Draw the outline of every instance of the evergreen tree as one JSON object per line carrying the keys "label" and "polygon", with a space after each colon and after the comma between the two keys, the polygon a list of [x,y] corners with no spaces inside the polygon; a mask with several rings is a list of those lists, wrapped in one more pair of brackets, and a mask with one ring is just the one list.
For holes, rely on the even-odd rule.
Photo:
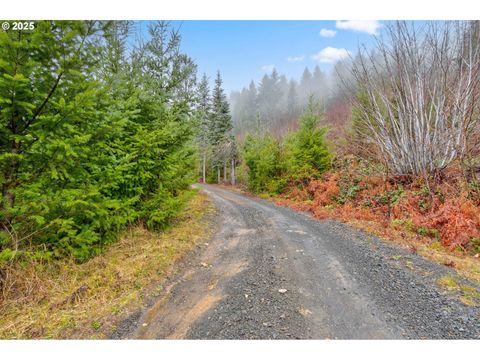
{"label": "evergreen tree", "polygon": [[[44,226],[55,229],[59,238],[64,238],[64,242],[70,246],[69,238],[74,236],[81,241],[96,241],[98,237],[83,233],[65,219],[55,219],[64,209],[68,216],[78,204],[73,204],[74,200],[89,202],[94,206],[97,189],[91,185],[89,169],[77,164],[85,162],[92,153],[88,149],[96,140],[91,134],[98,125],[99,118],[95,108],[99,98],[98,83],[92,76],[100,46],[95,36],[101,34],[104,24],[99,22],[79,22],[69,21],[53,22],[43,21],[37,23],[34,32],[1,32],[0,37],[0,72],[0,99],[3,105],[0,119],[2,136],[0,162],[0,182],[2,190],[2,199],[0,220],[4,231],[0,234],[0,245],[3,251],[18,250],[20,238],[31,233]],[[55,238],[42,237],[46,231],[37,233],[36,238],[26,237],[31,241],[55,241]],[[82,220],[87,225],[90,219],[86,205]]]}
{"label": "evergreen tree", "polygon": [[289,119],[290,120],[294,120],[298,115],[298,111],[299,107],[298,100],[297,88],[296,84],[294,80],[289,81],[289,85],[287,99],[286,104],[287,102],[287,115]]}
{"label": "evergreen tree", "polygon": [[327,92],[326,91],[328,87],[326,83],[327,80],[323,72],[321,71],[319,66],[317,65],[314,69],[313,75],[312,78],[312,83],[313,93],[319,101],[323,104],[325,104]]}
{"label": "evergreen tree", "polygon": [[330,153],[326,144],[325,136],[328,129],[321,126],[322,113],[320,109],[320,105],[311,98],[305,112],[299,123],[299,129],[288,137],[286,146],[287,156],[289,164],[290,174],[294,179],[303,181],[320,176],[330,166]]}
{"label": "evergreen tree", "polygon": [[213,148],[213,164],[217,169],[218,175],[222,164],[224,169],[224,177],[226,177],[226,164],[229,159],[228,155],[228,151],[226,151],[226,145],[229,135],[232,130],[233,126],[229,108],[229,104],[228,102],[222,86],[222,80],[220,72],[218,70],[212,97],[212,108],[210,124],[211,124],[210,131],[210,142]]}
{"label": "evergreen tree", "polygon": [[[309,98],[313,96],[325,105],[329,105],[326,101],[331,101],[329,96],[331,84],[335,84],[321,70],[319,66],[315,66],[313,73],[306,67],[299,82],[292,79],[288,81],[285,75],[281,75],[274,69],[271,74],[265,74],[258,85],[258,91],[255,82],[251,81],[248,88],[244,88],[239,92],[232,92],[230,99],[235,134],[240,135],[256,129],[272,130],[278,135],[282,135],[299,117],[308,104]],[[339,94],[339,90],[335,89],[335,93]]]}
{"label": "evergreen tree", "polygon": [[271,75],[264,75],[258,89],[258,103],[260,116],[268,125],[268,126],[272,125],[277,116],[278,112],[279,105],[282,99],[282,92],[280,86],[280,78],[278,73],[276,69],[273,69]]}
{"label": "evergreen tree", "polygon": [[249,126],[253,125],[257,116],[258,112],[258,98],[257,89],[254,82],[252,80],[249,85],[248,89],[246,93],[246,97],[245,105],[247,109],[247,111],[246,116],[248,120],[247,124]]}
{"label": "evergreen tree", "polygon": [[204,74],[200,83],[198,87],[198,103],[197,112],[199,119],[199,123],[198,142],[200,150],[201,159],[202,177],[202,182],[205,183],[206,179],[206,169],[207,155],[209,143],[209,133],[211,117],[211,102],[209,85],[208,78],[206,74]]}
{"label": "evergreen tree", "polygon": [[248,169],[248,185],[250,189],[256,192],[265,192],[278,193],[279,189],[277,179],[282,173],[282,164],[280,160],[281,154],[280,143],[269,132],[261,134],[248,134],[243,145],[244,160]]}
{"label": "evergreen tree", "polygon": [[181,38],[164,23],[151,24],[151,39],[127,56],[125,49],[130,24],[125,22],[71,21],[38,21],[34,31],[0,32],[0,100],[2,107],[0,114],[0,184],[2,195],[0,206],[0,273],[3,262],[15,256],[46,258],[73,255],[76,259],[83,260],[100,252],[104,245],[115,240],[119,231],[131,222],[143,220],[150,229],[166,226],[170,218],[176,214],[182,201],[181,193],[191,183],[194,160],[193,129],[190,87],[195,80],[195,65],[179,48]]}
{"label": "evergreen tree", "polygon": [[312,81],[312,75],[310,71],[306,66],[305,68],[300,81],[300,94],[301,102],[302,104],[306,104],[310,95],[312,95],[313,90]]}

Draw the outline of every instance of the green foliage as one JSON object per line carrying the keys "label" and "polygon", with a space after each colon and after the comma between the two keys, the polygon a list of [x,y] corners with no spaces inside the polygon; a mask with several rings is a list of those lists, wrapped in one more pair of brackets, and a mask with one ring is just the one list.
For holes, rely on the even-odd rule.
{"label": "green foliage", "polygon": [[422,236],[426,236],[434,238],[439,238],[440,236],[440,234],[438,230],[434,228],[430,228],[422,226],[421,226],[417,228],[417,233]]}
{"label": "green foliage", "polygon": [[138,50],[128,55],[124,53],[129,23],[84,21],[38,21],[34,31],[0,33],[0,151],[0,184],[2,195],[0,210],[0,258],[9,260],[13,254],[45,258],[71,256],[81,261],[99,253],[105,245],[114,241],[125,226],[135,221],[145,221],[149,228],[164,228],[181,206],[183,190],[192,182],[196,156],[192,116],[192,88],[196,69],[192,61],[179,51],[180,37],[165,23],[153,23],[150,29],[151,38]]}
{"label": "green foliage", "polygon": [[400,198],[404,195],[404,190],[400,185],[399,188],[394,190],[386,191],[384,193],[376,195],[374,198],[376,202],[377,202],[381,205],[389,205],[387,204],[393,205],[397,203]]}
{"label": "green foliage", "polygon": [[244,145],[244,158],[246,166],[248,166],[248,185],[250,189],[256,192],[274,192],[279,190],[279,186],[275,179],[282,174],[282,165],[280,160],[281,152],[279,141],[269,134],[265,134],[255,136],[247,135]]}
{"label": "green foliage", "polygon": [[470,199],[480,202],[480,181],[475,179],[472,179],[472,180],[468,182],[468,195]]}
{"label": "green foliage", "polygon": [[279,177],[271,180],[268,186],[268,190],[270,194],[274,196],[277,195],[281,194],[286,188],[288,184],[288,179],[285,177]]}
{"label": "green foliage", "polygon": [[340,204],[344,204],[355,198],[361,189],[360,184],[359,186],[360,179],[356,177],[352,178],[344,178],[340,179],[339,184],[340,189],[338,194],[333,197],[333,200]]}
{"label": "green foliage", "polygon": [[244,159],[244,155],[243,148],[240,149],[240,154],[239,154],[242,160],[241,160],[239,164],[236,168],[236,174],[237,182],[240,184],[248,184],[249,174],[249,170],[247,165],[243,159]]}
{"label": "green foliage", "polygon": [[412,220],[410,219],[394,219],[391,221],[392,225],[393,225],[401,227],[408,231],[415,231],[415,226]]}
{"label": "green foliage", "polygon": [[286,142],[286,154],[289,167],[289,172],[294,179],[303,181],[312,178],[317,178],[330,167],[330,162],[331,156],[326,144],[325,137],[327,129],[320,126],[321,118],[321,114],[318,108],[320,106],[311,100],[302,118],[300,119],[298,131],[291,133]]}
{"label": "green foliage", "polygon": [[242,157],[244,161],[244,168],[240,170],[240,178],[245,178],[246,173],[248,186],[254,192],[267,192],[272,195],[277,195],[283,192],[291,180],[304,182],[311,178],[316,178],[329,168],[331,155],[326,145],[325,137],[326,129],[319,126],[321,118],[317,105],[311,102],[300,122],[298,131],[288,133],[285,138],[278,140],[267,132],[260,132],[255,135],[247,134],[243,147]]}
{"label": "green foliage", "polygon": [[471,238],[470,244],[474,252],[479,253],[480,253],[480,238],[473,238],[472,240]]}
{"label": "green foliage", "polygon": [[102,323],[101,323],[97,321],[92,321],[91,323],[91,327],[93,330],[97,330],[101,328],[102,327]]}

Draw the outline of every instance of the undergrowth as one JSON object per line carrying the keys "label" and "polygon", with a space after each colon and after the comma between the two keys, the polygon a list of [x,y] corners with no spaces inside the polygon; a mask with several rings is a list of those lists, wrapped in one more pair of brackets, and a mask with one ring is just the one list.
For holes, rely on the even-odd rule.
{"label": "undergrowth", "polygon": [[359,166],[354,160],[347,165],[325,173],[318,179],[311,179],[306,186],[291,186],[282,194],[275,199],[278,203],[290,206],[298,210],[312,212],[314,216],[321,219],[333,217],[342,220],[360,220],[371,221],[382,224],[382,226],[417,234],[429,242],[438,241],[450,250],[459,249],[465,252],[477,253],[480,249],[480,200],[468,189],[471,185],[459,177],[448,178],[427,184],[423,179],[412,179],[407,182],[388,178],[382,175],[362,175],[358,170]]}
{"label": "undergrowth", "polygon": [[173,264],[192,248],[197,240],[207,235],[206,217],[215,210],[203,193],[189,192],[189,200],[174,222],[172,227],[161,232],[152,232],[142,225],[136,225],[125,231],[118,241],[107,248],[104,253],[80,264],[73,259],[65,259],[53,261],[17,262],[7,269],[5,286],[0,296],[0,338],[7,339],[44,338],[102,338],[115,329],[115,323],[125,317],[141,304],[142,299],[152,292],[159,292],[161,288],[156,287],[171,269]]}
{"label": "undergrowth", "polygon": [[368,163],[354,159],[342,159],[343,164],[334,166],[317,179],[310,179],[306,185],[290,182],[282,194],[269,198],[279,205],[286,206],[298,211],[309,212],[317,219],[336,219],[406,248],[431,260],[455,269],[457,273],[480,284],[480,194],[472,190],[472,184],[459,175],[458,170],[450,169],[439,180],[427,182],[422,179],[388,178],[377,167],[369,169]]}

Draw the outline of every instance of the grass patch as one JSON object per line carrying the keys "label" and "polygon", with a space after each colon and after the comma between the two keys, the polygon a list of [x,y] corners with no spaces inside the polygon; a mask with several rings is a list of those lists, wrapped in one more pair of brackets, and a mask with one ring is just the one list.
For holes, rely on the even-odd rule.
{"label": "grass patch", "polygon": [[7,270],[10,286],[4,288],[0,305],[0,339],[52,338],[56,339],[69,338],[104,338],[114,329],[117,322],[142,305],[143,298],[159,289],[158,284],[166,275],[174,270],[176,262],[192,249],[196,242],[208,236],[210,217],[216,210],[204,194],[194,191],[184,208],[169,229],[162,232],[150,232],[140,225],[132,227],[124,233],[118,241],[107,248],[104,253],[82,264],[78,264],[71,260],[66,260],[44,264],[31,264],[25,267],[18,265]]}
{"label": "grass patch", "polygon": [[472,287],[460,284],[458,282],[452,275],[445,275],[437,280],[437,283],[441,286],[447,288],[447,290],[455,292],[460,295],[460,300],[467,305],[473,306],[480,304],[480,292],[476,289]]}
{"label": "grass patch", "polygon": [[430,249],[435,250],[443,250],[444,247],[443,246],[440,241],[433,241],[429,246]]}
{"label": "grass patch", "polygon": [[467,286],[461,286],[461,290],[462,294],[461,298],[462,302],[463,302],[468,305],[475,305],[480,304],[480,293],[477,289]]}
{"label": "grass patch", "polygon": [[460,287],[456,279],[451,275],[445,275],[437,280],[437,283],[442,286],[445,287],[450,290],[458,290]]}
{"label": "grass patch", "polygon": [[272,198],[272,195],[268,193],[261,193],[256,196],[262,199],[268,200]]}
{"label": "grass patch", "polygon": [[428,245],[422,244],[418,244],[418,253],[427,258],[440,264],[445,264],[451,262],[455,262],[455,271],[460,275],[480,285],[480,261],[472,256],[461,251],[449,251],[435,242],[431,242],[433,243]]}

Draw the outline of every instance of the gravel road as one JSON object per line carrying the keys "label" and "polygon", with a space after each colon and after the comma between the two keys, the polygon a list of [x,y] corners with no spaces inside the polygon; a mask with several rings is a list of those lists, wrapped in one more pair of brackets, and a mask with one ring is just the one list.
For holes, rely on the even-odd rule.
{"label": "gravel road", "polygon": [[480,339],[480,307],[464,305],[457,297],[435,285],[438,278],[453,271],[449,268],[428,261],[405,250],[388,245],[374,237],[335,221],[319,221],[263,200],[252,198],[217,187],[205,185],[197,185],[210,196],[218,209],[217,232],[189,256],[181,271],[167,283],[161,296],[148,308],[127,320],[112,337],[116,338],[173,339],[406,339],[448,339],[453,338]]}

